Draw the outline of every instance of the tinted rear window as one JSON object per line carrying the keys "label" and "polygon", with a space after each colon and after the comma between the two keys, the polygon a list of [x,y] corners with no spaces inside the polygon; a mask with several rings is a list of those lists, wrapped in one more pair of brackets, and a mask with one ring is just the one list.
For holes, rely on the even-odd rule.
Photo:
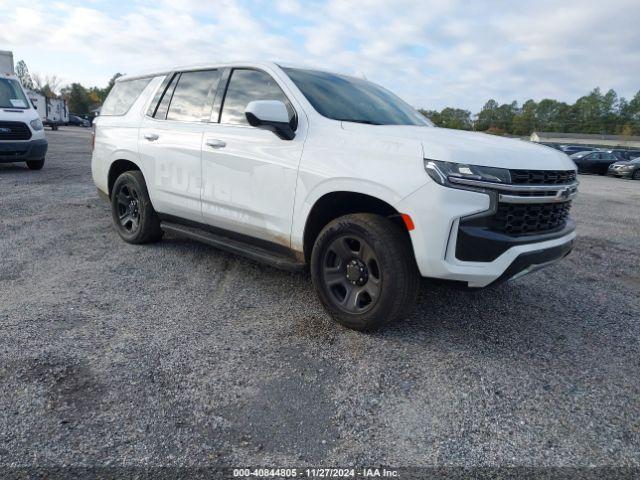
{"label": "tinted rear window", "polygon": [[112,89],[104,103],[101,110],[100,115],[122,115],[126,114],[141,93],[149,83],[152,78],[143,78],[134,80],[117,82]]}
{"label": "tinted rear window", "polygon": [[210,119],[211,112],[220,74],[219,70],[207,70],[182,73],[179,79],[172,98],[166,120],[189,121],[206,121]]}

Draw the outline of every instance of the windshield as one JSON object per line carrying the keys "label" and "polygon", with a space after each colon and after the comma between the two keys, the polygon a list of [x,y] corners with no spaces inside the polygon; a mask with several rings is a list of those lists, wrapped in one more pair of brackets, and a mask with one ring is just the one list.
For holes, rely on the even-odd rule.
{"label": "windshield", "polygon": [[336,120],[377,125],[403,125],[434,126],[429,120],[399,98],[385,89],[368,81],[346,76],[311,70],[291,68],[283,68],[298,88],[317,111],[323,116]]}
{"label": "windshield", "polygon": [[14,108],[25,109],[29,108],[29,104],[18,81],[14,80],[15,79],[0,78],[0,108]]}

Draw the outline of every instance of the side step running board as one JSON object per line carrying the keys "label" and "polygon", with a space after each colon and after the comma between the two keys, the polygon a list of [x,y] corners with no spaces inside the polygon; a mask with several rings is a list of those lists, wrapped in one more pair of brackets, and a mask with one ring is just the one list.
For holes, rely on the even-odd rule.
{"label": "side step running board", "polygon": [[305,268],[305,264],[286,254],[271,251],[242,241],[233,239],[197,228],[169,222],[162,221],[160,226],[164,231],[172,233],[205,243],[220,249],[263,263],[265,263],[277,268],[290,271],[301,271]]}

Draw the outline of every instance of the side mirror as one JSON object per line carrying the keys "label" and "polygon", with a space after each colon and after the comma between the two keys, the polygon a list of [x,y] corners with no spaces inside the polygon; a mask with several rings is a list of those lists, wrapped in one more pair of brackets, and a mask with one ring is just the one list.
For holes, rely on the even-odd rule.
{"label": "side mirror", "polygon": [[259,128],[272,131],[281,139],[292,140],[295,136],[294,129],[286,107],[282,101],[274,100],[260,100],[250,102],[245,109],[245,115],[250,125]]}

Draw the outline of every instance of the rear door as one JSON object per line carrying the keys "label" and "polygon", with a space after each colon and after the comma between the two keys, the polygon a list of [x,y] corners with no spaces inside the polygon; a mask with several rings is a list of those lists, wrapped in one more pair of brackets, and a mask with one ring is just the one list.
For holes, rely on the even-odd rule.
{"label": "rear door", "polygon": [[202,218],[200,197],[202,184],[201,153],[202,137],[205,123],[209,121],[220,74],[218,69],[177,72],[163,86],[164,91],[157,95],[142,123],[139,139],[141,159],[155,169],[150,193],[155,209],[160,213],[200,222]]}
{"label": "rear door", "polygon": [[603,152],[600,154],[599,165],[599,173],[605,173],[608,169],[609,165],[619,160],[613,153]]}
{"label": "rear door", "polygon": [[[229,72],[226,91],[221,102],[221,111],[219,116],[205,126],[202,144],[203,154],[203,170],[202,205],[205,222],[218,227],[283,245],[289,247],[296,182],[306,129],[306,118],[299,118],[298,113],[281,86],[269,72],[253,68],[235,68]],[[296,137],[291,140],[283,140],[272,132],[250,126],[243,114],[248,103],[256,100],[279,100],[284,102],[292,118],[297,118]]]}
{"label": "rear door", "polygon": [[580,163],[585,171],[591,171],[596,167],[598,160],[599,162],[600,153],[594,152],[586,155],[581,159]]}

